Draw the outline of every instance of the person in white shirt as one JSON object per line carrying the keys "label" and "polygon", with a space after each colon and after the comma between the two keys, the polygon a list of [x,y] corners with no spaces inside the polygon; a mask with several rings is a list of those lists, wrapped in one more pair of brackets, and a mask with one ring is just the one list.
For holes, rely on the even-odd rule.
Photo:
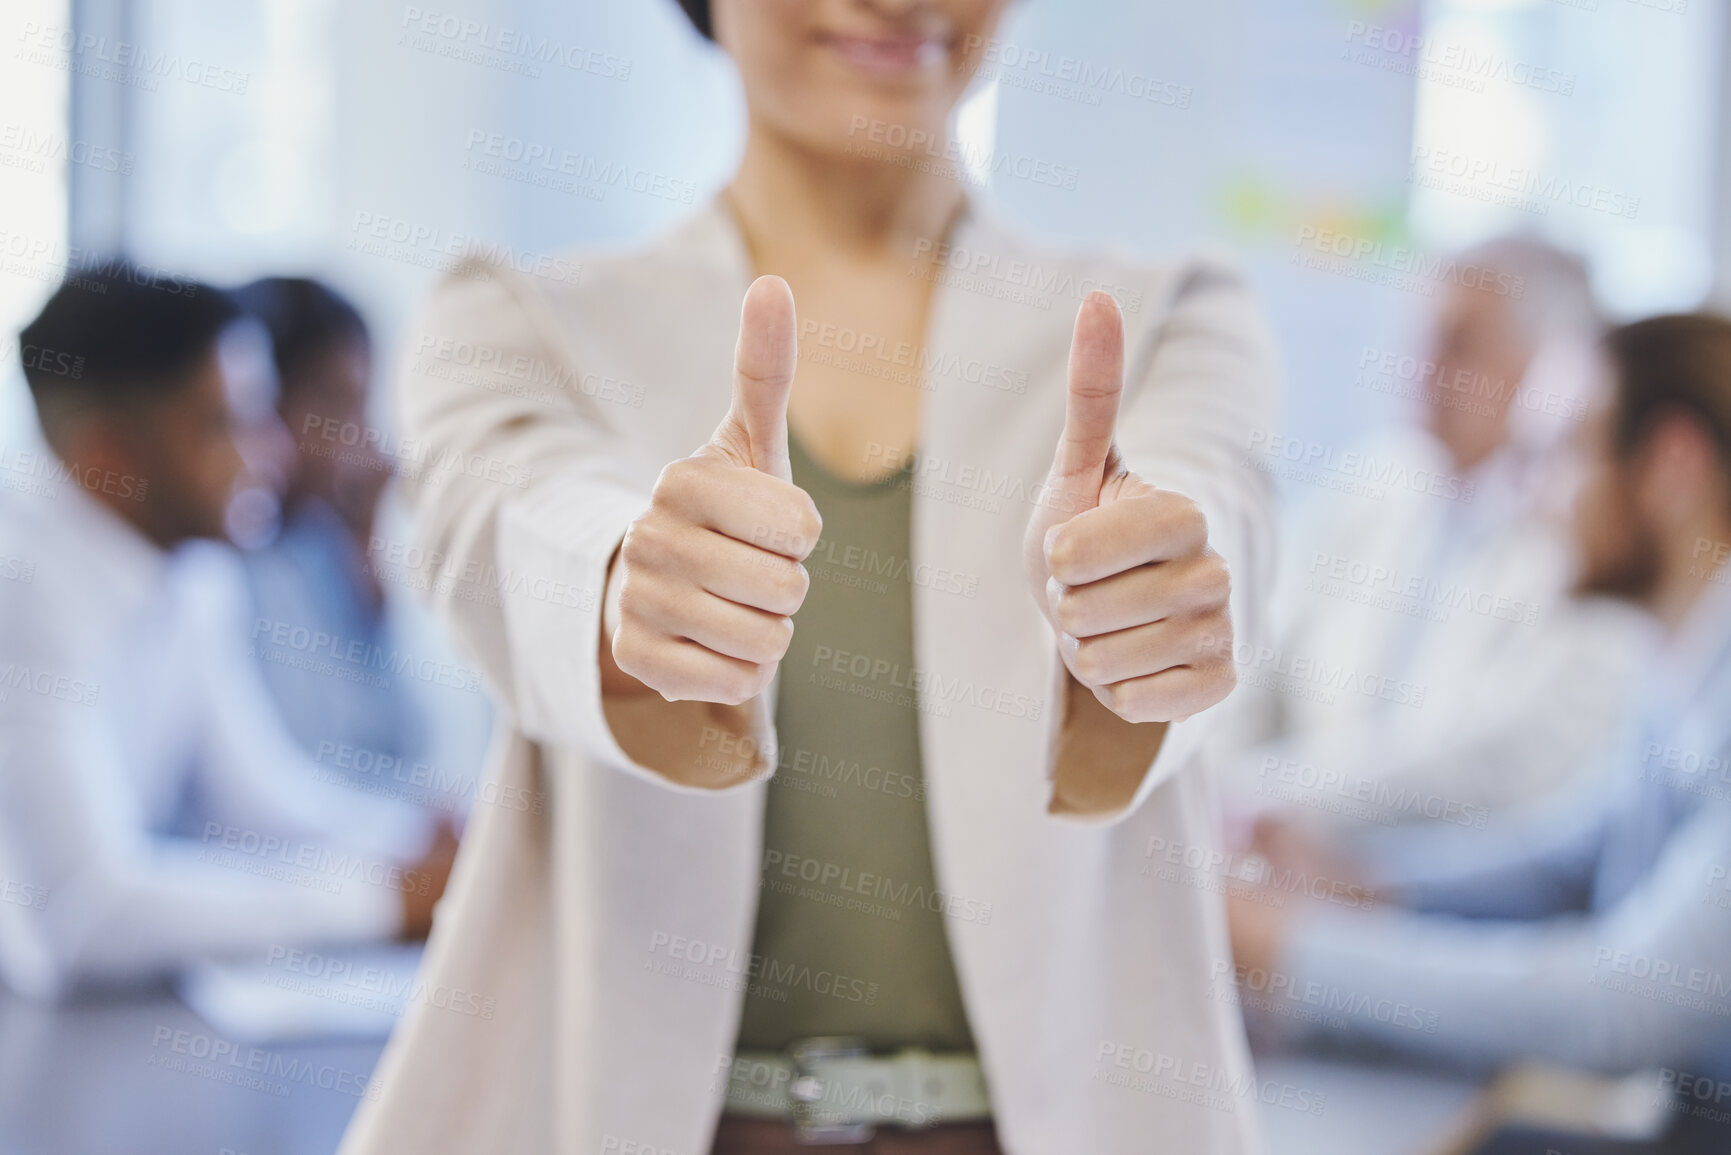
{"label": "person in white shirt", "polygon": [[[1582,435],[1586,470],[1574,516],[1586,587],[1625,600],[1650,617],[1663,642],[1639,674],[1639,714],[1609,773],[1581,783],[1554,802],[1490,822],[1484,832],[1437,825],[1422,831],[1371,831],[1317,845],[1289,833],[1266,846],[1270,879],[1303,874],[1373,890],[1375,908],[1350,910],[1328,902],[1276,903],[1250,888],[1230,897],[1235,967],[1244,1005],[1279,1034],[1354,1042],[1482,1069],[1531,1060],[1621,1074],[1662,1067],[1652,1087],[1674,1107],[1663,1147],[1638,1150],[1693,1155],[1731,1150],[1731,1129],[1721,1105],[1731,1078],[1731,319],[1700,314],[1657,317],[1618,328],[1607,339],[1618,394],[1608,412],[1595,412]],[[1561,1135],[1530,1149],[1588,1150]],[[1326,1003],[1333,1013],[1305,1015]]]}
{"label": "person in white shirt", "polygon": [[1634,693],[1629,678],[1650,638],[1638,615],[1607,599],[1573,596],[1573,555],[1558,497],[1567,492],[1559,444],[1585,417],[1595,376],[1594,346],[1601,320],[1581,261],[1534,240],[1504,238],[1459,255],[1455,266],[1472,272],[1441,292],[1425,359],[1365,351],[1365,386],[1406,383],[1423,407],[1424,425],[1382,432],[1361,448],[1367,474],[1391,479],[1365,492],[1323,495],[1289,526],[1275,608],[1276,646],[1241,661],[1244,685],[1234,705],[1238,724],[1219,729],[1228,810],[1240,818],[1277,813],[1321,831],[1430,822],[1481,827],[1492,813],[1545,798],[1597,766],[1592,757],[1612,743]]}
{"label": "person in white shirt", "polygon": [[[455,848],[420,825],[386,821],[363,800],[315,780],[317,768],[290,739],[247,655],[244,589],[229,551],[185,543],[223,537],[237,493],[268,488],[286,440],[276,417],[268,340],[226,294],[194,282],[164,279],[118,263],[68,281],[20,336],[22,360],[46,441],[46,450],[5,449],[8,485],[0,495],[0,540],[22,559],[0,583],[0,878],[11,899],[0,903],[0,977],[23,994],[52,998],[82,986],[150,980],[196,958],[284,946],[424,935]],[[309,646],[308,660],[331,666],[334,677],[369,676],[365,663]]]}

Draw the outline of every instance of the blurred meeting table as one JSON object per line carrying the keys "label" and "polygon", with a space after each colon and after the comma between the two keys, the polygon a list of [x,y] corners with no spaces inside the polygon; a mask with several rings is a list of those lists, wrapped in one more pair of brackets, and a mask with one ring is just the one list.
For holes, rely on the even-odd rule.
{"label": "blurred meeting table", "polygon": [[[332,1155],[350,1116],[366,1091],[383,1045],[380,1040],[283,1043],[255,1046],[229,1039],[210,1026],[167,987],[147,994],[84,999],[58,1006],[35,1003],[0,989],[0,1155]],[[1479,1086],[1464,1076],[1359,1059],[1301,1054],[1259,1055],[1258,1084],[1302,1090],[1307,1110],[1265,1104],[1263,1121],[1269,1155],[1419,1155],[1458,1119]]]}
{"label": "blurred meeting table", "polygon": [[[1286,1052],[1256,1055],[1256,1076],[1265,1101],[1262,1120],[1268,1155],[1422,1155],[1452,1133],[1483,1087],[1482,1082],[1460,1072],[1411,1065],[1383,1058]],[[1281,1089],[1292,1092],[1284,1096],[1287,1102],[1312,1108],[1303,1110],[1279,1105]]]}
{"label": "blurred meeting table", "polygon": [[46,1006],[0,990],[0,1155],[332,1155],[384,1046],[380,1040],[283,1043],[255,1047],[225,1039],[167,989]]}

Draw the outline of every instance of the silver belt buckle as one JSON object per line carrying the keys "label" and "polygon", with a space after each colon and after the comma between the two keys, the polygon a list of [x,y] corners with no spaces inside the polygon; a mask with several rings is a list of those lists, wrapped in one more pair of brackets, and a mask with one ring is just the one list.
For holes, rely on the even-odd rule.
{"label": "silver belt buckle", "polygon": [[848,1036],[806,1038],[795,1042],[787,1049],[794,1066],[794,1078],[789,1090],[794,1102],[792,1120],[797,1141],[802,1144],[819,1145],[859,1144],[868,1142],[875,1136],[876,1126],[871,1123],[825,1121],[822,1105],[829,1090],[813,1070],[813,1063],[824,1059],[865,1057],[871,1053],[862,1038]]}

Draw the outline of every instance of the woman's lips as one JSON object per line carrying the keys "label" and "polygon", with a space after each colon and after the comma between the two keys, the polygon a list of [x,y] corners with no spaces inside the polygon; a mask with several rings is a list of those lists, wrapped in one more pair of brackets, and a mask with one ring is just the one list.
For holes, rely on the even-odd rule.
{"label": "woman's lips", "polygon": [[931,66],[946,58],[946,49],[941,40],[927,37],[874,38],[833,35],[825,37],[829,45],[848,63],[865,71],[881,75],[907,74]]}

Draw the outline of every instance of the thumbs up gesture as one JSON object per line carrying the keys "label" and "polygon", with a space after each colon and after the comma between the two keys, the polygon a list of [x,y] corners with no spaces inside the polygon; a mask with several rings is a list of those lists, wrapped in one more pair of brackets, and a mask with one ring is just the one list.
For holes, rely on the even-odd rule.
{"label": "thumbs up gesture", "polygon": [[1193,500],[1147,483],[1126,468],[1113,441],[1123,381],[1124,343],[1122,319],[1114,299],[1096,291],[1084,301],[1077,319],[1069,364],[1065,423],[1047,481],[1047,498],[1031,519],[1024,540],[1024,560],[1032,592],[1056,634],[1060,653],[1071,675],[1117,716],[1131,722],[1179,721],[1225,698],[1234,685],[1228,566],[1210,547],[1204,514]]}
{"label": "thumbs up gesture", "polygon": [[627,529],[611,574],[605,627],[611,638],[611,655],[619,670],[670,701],[695,700],[738,706],[761,693],[770,683],[793,635],[791,616],[802,604],[810,580],[800,563],[816,545],[822,523],[811,497],[792,484],[787,446],[786,410],[798,358],[794,303],[789,285],[778,277],[764,275],[752,284],[743,302],[731,407],[711,438],[691,456],[666,466],[654,487],[650,507]]}

